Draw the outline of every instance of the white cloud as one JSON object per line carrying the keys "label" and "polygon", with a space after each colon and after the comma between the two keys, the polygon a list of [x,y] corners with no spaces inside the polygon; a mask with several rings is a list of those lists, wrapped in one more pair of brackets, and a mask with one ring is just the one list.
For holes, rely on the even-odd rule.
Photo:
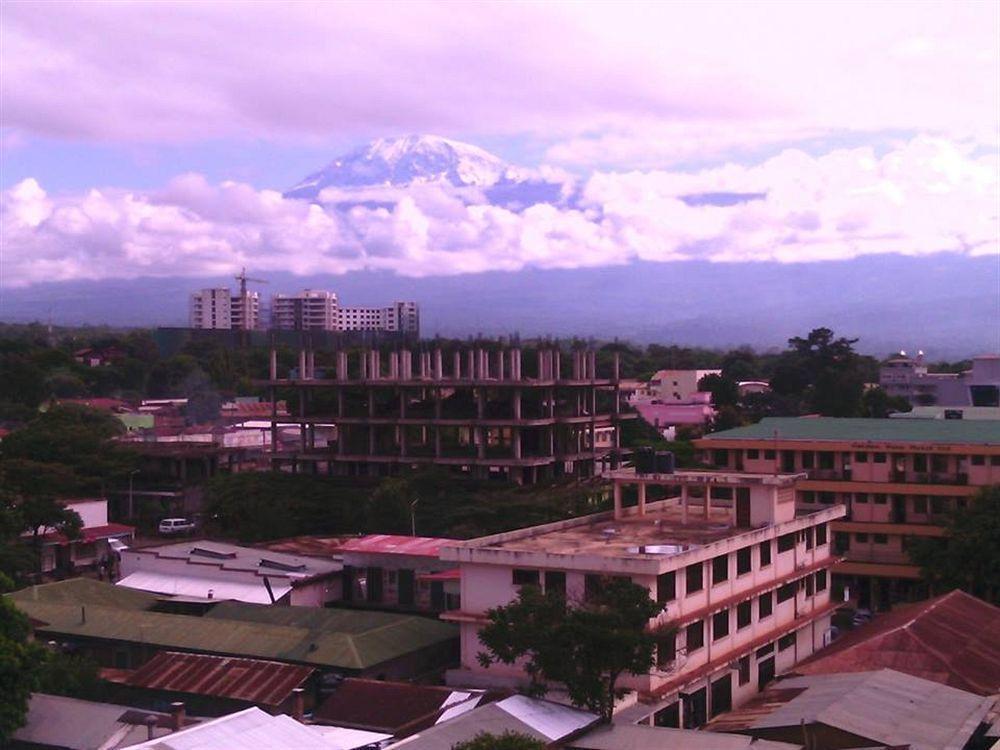
{"label": "white cloud", "polygon": [[[445,185],[422,185],[409,191],[385,190],[376,195],[386,204],[343,206],[350,192],[323,196],[339,204],[316,205],[238,183],[209,184],[201,175],[182,175],[152,194],[106,190],[74,195],[49,195],[33,180],[25,180],[2,194],[3,284],[10,287],[57,280],[223,274],[245,265],[257,272],[286,269],[298,274],[337,273],[361,269],[383,269],[414,277],[487,271],[622,264],[634,259],[665,261],[696,258],[724,262],[774,260],[785,262],[837,259],[877,253],[924,254],[947,250],[976,255],[999,253],[998,155],[980,156],[970,147],[939,138],[917,137],[878,157],[870,148],[833,151],[818,158],[790,149],[750,169],[732,164],[692,174],[664,171],[595,174],[583,183],[576,203],[562,206],[539,204],[518,212],[490,205]],[[706,193],[764,194],[763,198],[723,205],[691,205],[690,196]]]}

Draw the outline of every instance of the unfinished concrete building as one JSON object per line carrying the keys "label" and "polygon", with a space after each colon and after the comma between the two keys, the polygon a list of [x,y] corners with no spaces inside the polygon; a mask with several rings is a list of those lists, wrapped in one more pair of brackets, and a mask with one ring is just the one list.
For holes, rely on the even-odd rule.
{"label": "unfinished concrete building", "polygon": [[[302,348],[297,368],[279,373],[277,353],[272,349],[269,387],[273,404],[280,396],[297,402],[302,441],[296,448],[273,455],[278,468],[342,475],[384,476],[424,465],[446,466],[481,478],[494,477],[526,484],[566,476],[588,478],[610,464],[618,449],[619,394],[617,357],[602,378],[598,376],[595,351],[562,352],[555,348],[524,349],[494,346],[450,349],[334,352],[333,365],[316,372],[314,351]],[[328,447],[318,448],[313,437],[317,424],[337,425],[337,440]]]}

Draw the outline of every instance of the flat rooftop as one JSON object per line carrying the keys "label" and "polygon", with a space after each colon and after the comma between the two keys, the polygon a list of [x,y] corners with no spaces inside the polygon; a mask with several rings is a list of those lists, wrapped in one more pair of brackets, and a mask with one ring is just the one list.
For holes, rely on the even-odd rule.
{"label": "flat rooftop", "polygon": [[782,487],[793,486],[798,480],[807,478],[807,473],[759,473],[729,472],[713,470],[682,470],[669,473],[658,473],[652,472],[638,473],[633,467],[605,472],[604,476],[616,480],[623,480],[627,482],[642,481],[668,486],[714,486],[743,487],[765,485]]}
{"label": "flat rooftop", "polygon": [[555,554],[586,554],[619,558],[633,556],[676,554],[724,539],[747,530],[734,528],[729,507],[711,506],[708,520],[703,517],[703,505],[689,505],[687,522],[682,522],[682,508],[674,501],[660,501],[648,504],[645,516],[630,515],[617,519],[602,514],[590,522],[548,530],[541,529],[535,534],[476,546],[508,551],[541,552]]}
{"label": "flat rooftop", "polygon": [[1000,420],[888,419],[810,417],[767,417],[756,424],[709,434],[701,439],[709,443],[714,440],[776,440],[878,442],[999,445],[1000,441]]}

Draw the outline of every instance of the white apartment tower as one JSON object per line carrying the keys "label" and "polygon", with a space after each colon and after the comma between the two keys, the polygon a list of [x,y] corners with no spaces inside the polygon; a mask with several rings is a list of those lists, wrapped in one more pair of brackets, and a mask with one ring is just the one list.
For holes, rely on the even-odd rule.
{"label": "white apartment tower", "polygon": [[273,329],[284,330],[321,330],[334,331],[339,329],[339,310],[337,296],[334,292],[318,290],[305,290],[297,294],[276,294],[272,296],[271,315],[271,325]]}
{"label": "white apartment tower", "polygon": [[419,334],[419,307],[416,302],[397,301],[386,307],[341,307],[339,311],[339,329],[345,331],[386,331]]}
{"label": "white apartment tower", "polygon": [[202,289],[193,293],[190,300],[190,327],[198,329],[233,330],[252,330],[259,327],[260,307],[259,295],[255,292],[248,292],[241,298],[240,294],[233,295],[228,287]]}

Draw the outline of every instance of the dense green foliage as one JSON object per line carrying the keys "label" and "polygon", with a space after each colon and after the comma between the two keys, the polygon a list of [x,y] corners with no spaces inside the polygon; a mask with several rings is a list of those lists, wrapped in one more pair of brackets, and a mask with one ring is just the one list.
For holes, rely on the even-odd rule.
{"label": "dense green foliage", "polygon": [[453,745],[451,750],[542,750],[546,749],[546,744],[527,735],[512,732],[508,732],[498,735],[482,732],[470,740]]}
{"label": "dense green foliage", "polygon": [[496,663],[511,665],[523,659],[525,673],[529,676],[528,694],[545,695],[551,682],[564,686],[573,704],[596,713],[605,721],[610,721],[615,702],[625,694],[618,686],[619,679],[626,674],[643,675],[653,666],[656,639],[646,628],[648,621],[663,608],[650,598],[649,591],[627,579],[608,578],[583,602],[569,602],[558,592],[542,592],[535,586],[522,586],[515,602],[487,611],[488,623],[480,630],[479,639],[486,649],[477,656],[484,668]]}
{"label": "dense green foliage", "polygon": [[373,480],[275,472],[220,475],[206,485],[206,512],[221,533],[246,541],[258,541],[302,534],[409,533],[414,529],[418,535],[467,538],[561,519],[608,508],[605,488],[571,483],[541,488],[467,479],[443,470],[429,470],[402,477]]}
{"label": "dense green foliage", "polygon": [[916,537],[909,540],[908,551],[913,562],[921,568],[922,575],[936,593],[944,593],[956,588],[996,605],[1000,605],[1000,484],[983,488],[974,495],[966,507],[955,511],[946,523],[946,535],[941,538]]}

